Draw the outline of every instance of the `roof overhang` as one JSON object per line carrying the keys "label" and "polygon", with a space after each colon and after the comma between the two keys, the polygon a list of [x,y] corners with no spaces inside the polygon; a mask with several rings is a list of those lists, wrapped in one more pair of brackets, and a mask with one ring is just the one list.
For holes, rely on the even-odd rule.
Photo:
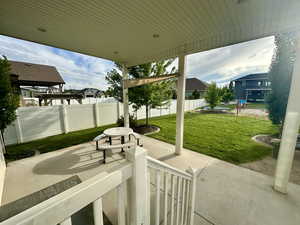
{"label": "roof overhang", "polygon": [[181,1],[175,0],[171,1],[163,0],[113,0],[109,1],[77,0],[64,1],[58,0],[3,0],[0,6],[0,33],[6,35],[69,50],[124,63],[129,66],[162,59],[175,57],[181,54],[188,54],[230,45],[284,32],[297,31],[300,26],[300,0],[294,0],[265,0],[193,0]]}

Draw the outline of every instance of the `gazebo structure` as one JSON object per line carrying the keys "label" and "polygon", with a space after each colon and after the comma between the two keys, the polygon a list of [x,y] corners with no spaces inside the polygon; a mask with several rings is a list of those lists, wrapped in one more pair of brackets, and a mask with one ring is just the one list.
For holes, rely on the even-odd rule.
{"label": "gazebo structure", "polygon": [[[183,146],[184,111],[186,67],[187,55],[269,36],[293,32],[297,35],[300,27],[300,0],[288,0],[284,2],[280,0],[217,0],[213,1],[199,0],[178,1],[154,0],[134,0],[130,1],[122,0],[103,1],[83,0],[72,1],[50,0],[11,0],[2,2],[0,10],[0,26],[1,34],[103,58],[123,63],[123,94],[125,125],[129,127],[128,98],[128,87],[155,81],[162,78],[154,77],[150,80],[128,81],[127,67],[153,61],[175,57],[178,57],[178,74],[172,75],[177,77],[177,87],[176,154],[180,154]],[[292,81],[280,150],[274,184],[274,188],[281,192],[286,193],[300,121],[300,90],[297,86],[300,82],[300,37],[297,39],[297,57],[294,68]]]}

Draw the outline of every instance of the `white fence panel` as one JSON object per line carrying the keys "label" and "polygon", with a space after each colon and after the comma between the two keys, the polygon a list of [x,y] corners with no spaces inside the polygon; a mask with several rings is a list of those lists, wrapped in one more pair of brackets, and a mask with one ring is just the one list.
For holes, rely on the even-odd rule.
{"label": "white fence panel", "polygon": [[88,104],[84,105],[70,105],[66,106],[67,112],[67,119],[69,127],[69,131],[73,131],[85,129],[95,127],[95,118],[94,114],[93,105],[89,105]]}
{"label": "white fence panel", "polygon": [[99,114],[100,122],[100,126],[105,125],[116,123],[118,118],[118,103],[103,103],[101,104],[97,104],[97,105],[99,108]]}
{"label": "white fence panel", "polygon": [[[117,119],[123,114],[123,104],[114,102],[109,103],[105,103],[74,105],[54,106],[32,107],[22,107],[17,110],[18,118],[16,121],[5,130],[4,137],[6,145],[18,143],[21,143],[67,132],[91,128],[98,126],[106,125],[116,123]],[[156,117],[176,113],[176,100],[172,100],[169,106],[149,110],[149,117]],[[206,104],[203,98],[198,100],[185,100],[185,111],[189,111]],[[137,119],[144,119],[146,116],[146,111],[145,107],[141,107],[136,113]],[[131,114],[135,113],[132,106],[130,106],[129,110]],[[65,113],[62,113],[62,108],[65,107]]]}
{"label": "white fence panel", "polygon": [[[20,131],[22,135],[23,142],[27,142],[33,140],[49,136],[59,134],[62,132],[62,128],[60,120],[60,112],[59,107],[29,107],[27,108],[20,108],[18,111],[18,115],[20,126]],[[15,129],[18,131],[18,127]]]}
{"label": "white fence panel", "polygon": [[18,140],[16,130],[15,123],[13,123],[5,129],[4,135],[5,145],[8,145],[18,143]]}

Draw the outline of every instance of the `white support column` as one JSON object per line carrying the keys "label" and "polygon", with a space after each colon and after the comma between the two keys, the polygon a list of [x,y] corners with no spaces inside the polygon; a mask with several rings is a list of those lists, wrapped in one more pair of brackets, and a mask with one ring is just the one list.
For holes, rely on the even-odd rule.
{"label": "white support column", "polygon": [[179,62],[178,66],[179,74],[177,82],[177,102],[176,123],[176,141],[175,154],[179,155],[180,154],[183,147],[183,143],[184,123],[184,118],[185,98],[185,93],[186,67],[186,56],[184,55],[180,55],[179,58]]}
{"label": "white support column", "polygon": [[129,127],[129,107],[128,92],[128,88],[125,88],[125,80],[129,79],[128,78],[128,72],[124,64],[122,69],[123,77],[123,104],[124,120],[124,127]]}
{"label": "white support column", "polygon": [[128,180],[128,189],[129,193],[128,197],[129,203],[128,203],[130,214],[130,225],[147,225],[147,168],[146,151],[140,147],[136,147],[136,149],[131,149],[126,152],[126,159],[133,163],[133,173],[132,177]]}
{"label": "white support column", "polygon": [[298,39],[296,45],[296,59],[294,65],[288,102],[284,124],[281,143],[278,157],[275,175],[274,185],[274,189],[278,191],[283,193],[287,193],[287,187],[293,162],[296,143],[299,130],[300,122],[300,106],[299,102],[300,96],[300,90],[299,86],[300,82],[300,38],[298,35]]}

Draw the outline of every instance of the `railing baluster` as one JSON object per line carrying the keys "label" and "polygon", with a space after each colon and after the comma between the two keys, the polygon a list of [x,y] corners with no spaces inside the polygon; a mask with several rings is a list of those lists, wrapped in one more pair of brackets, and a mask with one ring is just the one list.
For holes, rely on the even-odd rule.
{"label": "railing baluster", "polygon": [[[147,222],[146,225],[150,225],[151,223],[150,221],[151,217],[150,219],[151,213],[151,170],[152,169],[148,168],[147,175],[147,212],[146,217],[147,215],[146,222]],[[129,223],[127,224],[129,225]]]}
{"label": "railing baluster", "polygon": [[165,190],[164,195],[164,224],[167,225],[168,209],[168,175],[169,174],[165,173],[164,180],[164,192]]}
{"label": "railing baluster", "polygon": [[181,190],[180,185],[181,187],[180,183],[181,185],[181,177],[178,177],[177,180],[177,205],[176,212],[177,210],[176,215],[176,225],[179,225],[179,221],[180,217],[179,219],[180,211],[180,194]]}
{"label": "railing baluster", "polygon": [[184,218],[185,202],[185,189],[186,191],[185,187],[186,181],[185,179],[182,179],[182,196],[181,211],[181,217],[180,224],[183,225],[184,223]]}
{"label": "railing baluster", "polygon": [[118,225],[124,225],[126,224],[125,205],[125,195],[126,183],[124,182],[118,186]]}
{"label": "railing baluster", "polygon": [[174,219],[175,203],[175,175],[172,175],[171,180],[171,208],[170,221],[170,225],[173,225],[174,223]]}
{"label": "railing baluster", "polygon": [[93,203],[93,207],[94,223],[96,225],[103,225],[103,213],[102,202],[102,198],[100,198],[96,200]]}
{"label": "railing baluster", "polygon": [[68,218],[59,224],[62,225],[72,225],[72,221],[70,216],[69,218]]}
{"label": "railing baluster", "polygon": [[188,220],[189,206],[190,198],[189,194],[190,190],[190,181],[187,180],[186,185],[186,202],[185,206],[184,221],[184,225],[187,225],[188,224]]}
{"label": "railing baluster", "polygon": [[159,225],[160,221],[160,193],[160,179],[161,177],[160,170],[156,170],[156,205],[155,224],[158,225]]}

